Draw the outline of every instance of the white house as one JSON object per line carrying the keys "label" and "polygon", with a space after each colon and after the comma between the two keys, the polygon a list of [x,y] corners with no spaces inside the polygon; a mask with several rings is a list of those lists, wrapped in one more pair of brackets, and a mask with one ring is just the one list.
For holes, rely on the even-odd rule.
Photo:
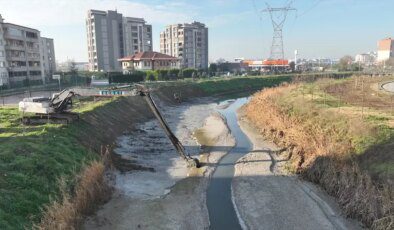
{"label": "white house", "polygon": [[141,52],[131,56],[118,59],[122,64],[123,73],[127,74],[135,70],[145,71],[146,70],[172,69],[178,69],[180,66],[180,61],[178,58],[164,54],[156,52],[148,51],[150,52]]}

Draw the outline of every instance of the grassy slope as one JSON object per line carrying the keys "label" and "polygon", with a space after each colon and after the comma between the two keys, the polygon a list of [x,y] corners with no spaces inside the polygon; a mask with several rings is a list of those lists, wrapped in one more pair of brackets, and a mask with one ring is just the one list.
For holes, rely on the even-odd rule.
{"label": "grassy slope", "polygon": [[[354,103],[347,100],[347,95],[342,94],[339,100],[339,95],[332,93],[327,93],[324,89],[333,87],[333,85],[342,85],[354,82],[354,78],[352,79],[331,81],[322,81],[312,84],[306,84],[281,97],[278,102],[286,108],[289,115],[302,118],[304,122],[308,121],[313,124],[316,124],[326,132],[335,128],[335,132],[325,134],[335,136],[335,142],[341,142],[340,145],[344,145],[345,142],[350,144],[348,149],[350,156],[356,158],[361,164],[361,159],[374,147],[393,143],[394,137],[394,128],[391,124],[394,120],[394,115],[388,110],[382,110],[380,106],[376,108],[372,107],[373,103],[364,99],[365,107],[361,108],[361,96],[355,99]],[[380,156],[374,158],[372,162],[365,162],[365,168],[373,177],[390,178],[394,178],[394,160],[392,151],[383,151],[373,153]],[[381,94],[382,100],[388,101],[384,94]]]}
{"label": "grassy slope", "polygon": [[[0,225],[0,229],[21,229],[40,219],[40,208],[45,204],[49,203],[51,197],[55,198],[59,195],[58,186],[58,179],[63,176],[69,184],[73,184],[74,175],[80,170],[83,165],[97,158],[97,155],[80,144],[79,135],[86,126],[83,122],[77,123],[67,126],[51,124],[30,127],[21,125],[20,120],[20,114],[16,108],[0,108]],[[79,109],[83,114],[97,107],[104,105],[103,101],[98,103],[83,105]]]}
{"label": "grassy slope", "polygon": [[[347,95],[342,90],[340,94],[328,94],[326,89],[332,89],[354,81],[354,79],[322,81],[316,83],[288,86],[267,90],[257,94],[246,108],[249,117],[262,131],[266,135],[270,137],[279,144],[288,147],[293,150],[292,170],[301,172],[305,177],[321,185],[330,193],[338,198],[347,215],[361,219],[369,226],[388,226],[390,222],[390,216],[393,210],[393,201],[394,155],[392,146],[394,142],[393,115],[386,109],[367,107],[365,106],[375,104],[370,102],[360,107],[361,97],[354,97],[354,102],[348,100]],[[384,95],[379,95],[384,101],[388,101]],[[372,99],[374,94],[368,94]],[[371,177],[376,180],[371,181]]]}

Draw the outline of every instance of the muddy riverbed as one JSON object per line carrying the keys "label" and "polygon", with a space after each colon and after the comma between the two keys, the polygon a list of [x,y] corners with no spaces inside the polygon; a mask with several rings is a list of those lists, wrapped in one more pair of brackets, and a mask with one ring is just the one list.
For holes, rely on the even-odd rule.
{"label": "muddy riverbed", "polygon": [[[94,217],[90,217],[83,228],[88,229],[208,229],[209,221],[205,193],[208,182],[208,175],[210,164],[198,170],[191,170],[187,169],[185,162],[179,157],[155,119],[137,126],[135,131],[118,139],[118,147],[115,151],[125,159],[132,160],[143,166],[154,170],[134,171],[124,173],[114,172],[115,177],[114,184],[115,192],[112,199],[98,211]],[[217,140],[209,144],[214,145],[219,142],[221,147],[215,150],[213,146],[205,146],[212,151],[212,157],[204,156],[206,163],[214,163],[232,147],[234,143],[228,140],[232,135],[226,135],[227,129],[222,119],[215,112],[217,104],[209,99],[203,99],[175,106],[166,106],[159,104],[165,118],[176,135],[186,148],[187,152],[197,157],[204,152],[192,133],[204,126],[204,123],[217,131],[211,138]],[[210,120],[205,119],[213,114]],[[223,141],[218,139],[225,137]]]}
{"label": "muddy riverbed", "polygon": [[[256,131],[242,119],[237,119],[236,110],[247,100],[227,101],[218,104],[212,99],[202,99],[175,106],[170,106],[159,103],[161,109],[170,126],[180,140],[185,145],[188,152],[198,157],[204,166],[197,170],[188,170],[155,120],[139,124],[134,132],[119,137],[116,151],[122,158],[136,162],[148,170],[139,170],[121,173],[116,171],[112,173],[112,181],[115,191],[112,199],[97,212],[95,216],[89,218],[84,225],[84,229],[210,229],[223,229],[219,226],[232,229],[359,229],[358,223],[344,219],[336,204],[322,191],[310,184],[300,181],[297,177],[284,174],[282,169],[283,161],[274,154],[278,149],[272,144],[263,140]],[[232,207],[228,208],[208,193],[210,185],[216,180],[222,181],[220,171],[224,168],[230,169],[225,176],[229,183],[225,186],[219,186],[215,192],[227,197],[226,203],[230,199]],[[220,212],[224,219],[232,218],[229,222],[237,224],[218,223],[216,218]],[[238,155],[232,161],[226,162],[231,155]],[[211,206],[217,203],[216,208],[207,208]],[[218,164],[218,171],[214,171]]]}

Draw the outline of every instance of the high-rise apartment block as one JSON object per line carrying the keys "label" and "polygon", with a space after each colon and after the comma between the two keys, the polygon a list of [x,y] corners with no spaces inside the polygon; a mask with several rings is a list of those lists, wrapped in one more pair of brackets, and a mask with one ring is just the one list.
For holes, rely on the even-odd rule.
{"label": "high-rise apartment block", "polygon": [[50,38],[41,37],[41,50],[43,62],[43,67],[45,76],[52,76],[56,71],[56,65],[54,44],[54,40]]}
{"label": "high-rise apartment block", "polygon": [[[0,85],[19,86],[36,83],[44,83],[47,77],[51,76],[46,74],[44,66],[49,65],[45,60],[41,43],[45,39],[40,36],[40,32],[36,29],[10,23],[5,23],[0,14]],[[55,62],[53,43],[52,39],[52,45],[48,48],[53,55],[51,61]]]}
{"label": "high-rise apartment block", "polygon": [[124,16],[116,11],[109,11],[89,10],[86,20],[88,47],[89,71],[121,71],[122,67],[118,59],[123,57],[132,55],[139,52],[152,51],[152,26],[147,24],[145,20],[141,18],[123,17]]}
{"label": "high-rise apartment block", "polygon": [[181,24],[171,25],[166,27],[165,31],[161,32],[160,37],[160,49],[161,53],[180,58],[181,60],[181,67],[186,68],[196,68],[201,69],[208,68],[208,28],[203,24],[199,22],[194,22],[190,24]]}
{"label": "high-rise apartment block", "polygon": [[379,62],[383,62],[389,59],[394,57],[394,40],[390,38],[386,38],[388,39],[384,39],[378,42],[378,56],[377,61]]}

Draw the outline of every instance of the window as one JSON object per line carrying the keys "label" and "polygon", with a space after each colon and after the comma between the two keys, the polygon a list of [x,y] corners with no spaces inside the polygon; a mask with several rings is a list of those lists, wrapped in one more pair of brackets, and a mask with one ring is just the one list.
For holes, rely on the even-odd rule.
{"label": "window", "polygon": [[41,71],[29,71],[30,75],[33,76],[37,76],[41,75]]}
{"label": "window", "polygon": [[0,62],[0,67],[6,67],[5,64],[5,62]]}
{"label": "window", "polygon": [[29,38],[38,38],[38,37],[37,33],[26,31],[26,37]]}
{"label": "window", "polygon": [[18,29],[14,28],[8,28],[7,30],[7,34],[14,36],[17,36],[22,37],[22,31]]}
{"label": "window", "polygon": [[9,72],[9,76],[12,77],[16,77],[27,76],[27,72],[25,71],[20,71],[16,72]]}
{"label": "window", "polygon": [[4,57],[4,51],[0,51],[0,57]]}

